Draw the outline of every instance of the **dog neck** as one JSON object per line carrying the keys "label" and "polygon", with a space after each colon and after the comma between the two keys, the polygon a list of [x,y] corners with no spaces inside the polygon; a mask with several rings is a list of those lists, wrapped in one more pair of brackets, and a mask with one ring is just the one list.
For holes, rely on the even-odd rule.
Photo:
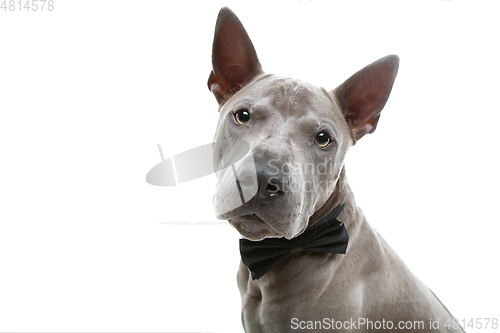
{"label": "dog neck", "polygon": [[353,203],[354,199],[352,193],[347,182],[345,171],[345,166],[341,172],[337,183],[332,193],[329,198],[310,218],[308,228],[309,228],[315,224],[323,218],[341,203],[345,203],[349,207],[352,200]]}
{"label": "dog neck", "polygon": [[348,183],[344,166],[342,170],[337,183],[332,193],[329,198],[321,208],[320,208],[310,217],[308,226],[306,230],[310,228],[324,217],[340,204],[344,202],[345,206],[338,218],[345,224],[349,234],[350,242],[355,240],[361,225],[364,220],[364,216],[361,210],[357,206],[354,197],[354,195]]}

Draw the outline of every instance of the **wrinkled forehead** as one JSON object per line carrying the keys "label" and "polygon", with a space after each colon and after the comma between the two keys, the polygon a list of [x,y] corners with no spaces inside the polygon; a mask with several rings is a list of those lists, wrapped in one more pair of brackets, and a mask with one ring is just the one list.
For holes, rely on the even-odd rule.
{"label": "wrinkled forehead", "polygon": [[250,108],[254,108],[265,107],[287,118],[294,117],[301,117],[312,112],[320,117],[331,117],[336,107],[335,101],[331,97],[324,89],[302,81],[270,74],[261,76],[247,85],[231,98],[221,110],[232,110],[245,107]]}

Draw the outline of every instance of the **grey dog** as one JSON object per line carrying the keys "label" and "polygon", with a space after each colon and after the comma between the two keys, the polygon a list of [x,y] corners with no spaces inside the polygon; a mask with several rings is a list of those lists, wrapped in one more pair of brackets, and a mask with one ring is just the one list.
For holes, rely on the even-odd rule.
{"label": "grey dog", "polygon": [[[216,24],[212,58],[213,68],[207,85],[218,101],[220,115],[215,138],[218,147],[214,152],[218,181],[214,202],[217,218],[228,220],[244,238],[256,242],[269,238],[295,239],[308,230],[340,204],[345,204],[338,218],[344,223],[349,236],[346,254],[297,251],[257,280],[253,279],[247,266],[241,262],[237,277],[242,303],[242,322],[246,332],[294,332],[298,331],[321,332],[334,329],[344,332],[405,332],[464,332],[454,321],[453,317],[440,301],[407,267],[384,240],[368,223],[361,210],[357,207],[344,170],[344,159],[351,146],[364,136],[373,132],[391,91],[399,67],[399,57],[389,55],[363,68],[334,90],[329,91],[298,80],[264,73],[252,43],[240,21],[230,9],[224,7],[220,12]],[[221,168],[235,153],[236,141],[249,143],[249,153],[231,167]],[[235,176],[239,193],[235,189]]]}

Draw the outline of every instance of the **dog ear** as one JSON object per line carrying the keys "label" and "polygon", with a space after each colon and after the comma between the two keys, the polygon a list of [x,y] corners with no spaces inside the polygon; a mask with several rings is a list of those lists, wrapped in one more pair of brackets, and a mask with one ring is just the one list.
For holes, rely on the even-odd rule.
{"label": "dog ear", "polygon": [[334,91],[341,105],[342,111],[347,122],[353,133],[354,138],[357,140],[366,134],[373,133],[377,125],[380,115],[380,113],[387,101],[393,85],[399,66],[399,57],[395,55],[389,55],[374,62],[356,73],[339,86]]}
{"label": "dog ear", "polygon": [[210,74],[208,82],[208,87],[215,96],[219,104],[223,103],[252,79],[262,72],[262,68],[253,45],[248,35],[243,26],[235,14],[229,8],[225,7],[220,10],[218,16],[215,31],[212,54],[212,61],[213,69]]}

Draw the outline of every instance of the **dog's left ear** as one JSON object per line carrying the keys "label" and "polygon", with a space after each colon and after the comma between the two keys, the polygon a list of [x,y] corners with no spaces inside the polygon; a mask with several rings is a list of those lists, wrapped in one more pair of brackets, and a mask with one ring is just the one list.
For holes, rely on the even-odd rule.
{"label": "dog's left ear", "polygon": [[213,69],[210,74],[208,82],[208,87],[215,96],[219,104],[223,103],[252,79],[259,74],[263,72],[254,47],[247,33],[242,24],[234,13],[229,8],[225,7],[220,10],[217,20],[213,44],[212,57],[212,61]]}
{"label": "dog's left ear", "polygon": [[376,61],[359,71],[348,79],[333,91],[341,104],[342,112],[353,134],[356,141],[366,134],[373,133],[377,125],[381,112],[387,101],[393,85],[399,66],[399,57],[395,55],[390,55]]}

